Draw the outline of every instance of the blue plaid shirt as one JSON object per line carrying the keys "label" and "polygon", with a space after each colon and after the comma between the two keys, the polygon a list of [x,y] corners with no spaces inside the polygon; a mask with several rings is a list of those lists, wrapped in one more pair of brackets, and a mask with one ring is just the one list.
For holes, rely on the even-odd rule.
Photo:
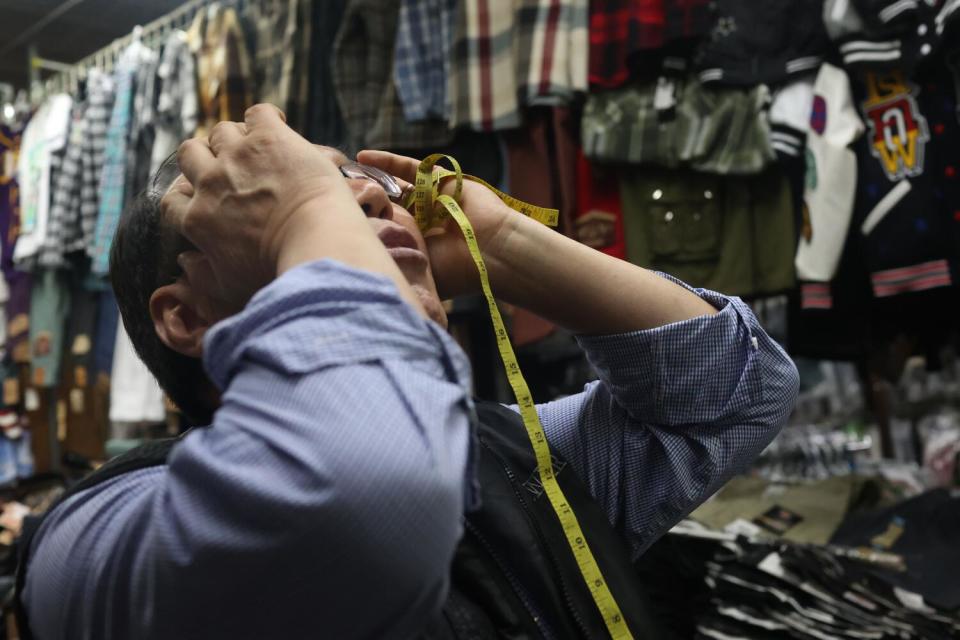
{"label": "blue plaid shirt", "polygon": [[[410,638],[443,605],[451,558],[461,533],[460,516],[475,494],[469,421],[470,380],[467,358],[441,328],[412,312],[389,281],[324,260],[293,269],[257,294],[243,312],[215,326],[205,338],[205,365],[224,395],[212,427],[192,431],[174,450],[167,465],[128,473],[77,494],[49,515],[35,538],[24,598],[36,638],[138,639],[165,638]],[[645,331],[579,339],[601,378],[579,394],[538,407],[549,440],[578,472],[638,553],[751,461],[776,434],[792,406],[798,386],[795,365],[761,329],[746,304],[708,291],[699,291],[720,313]]]}
{"label": "blue plaid shirt", "polygon": [[88,248],[92,273],[105,276],[109,271],[109,257],[111,244],[124,206],[128,138],[130,127],[134,79],[139,51],[142,45],[134,43],[123,52],[114,75],[115,97],[107,129],[99,191],[99,208],[92,243]]}
{"label": "blue plaid shirt", "polygon": [[449,66],[449,51],[452,43],[454,19],[457,4],[456,0],[403,0],[400,6],[395,47],[394,80],[406,120],[413,122],[446,117],[446,88]]}

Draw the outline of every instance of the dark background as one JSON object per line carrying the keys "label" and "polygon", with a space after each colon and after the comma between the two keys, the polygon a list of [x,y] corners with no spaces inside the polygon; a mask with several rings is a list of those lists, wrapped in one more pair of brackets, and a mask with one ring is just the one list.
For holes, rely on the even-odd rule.
{"label": "dark background", "polygon": [[[28,45],[34,44],[40,57],[70,64],[78,61],[130,32],[137,24],[145,24],[184,4],[186,0],[0,0],[0,82],[13,84],[17,88],[27,88],[29,75]],[[51,71],[42,71],[42,78],[50,77]]]}

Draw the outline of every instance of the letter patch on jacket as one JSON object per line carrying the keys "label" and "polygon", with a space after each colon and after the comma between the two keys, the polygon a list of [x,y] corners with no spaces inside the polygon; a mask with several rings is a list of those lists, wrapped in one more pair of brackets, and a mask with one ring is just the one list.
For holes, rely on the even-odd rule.
{"label": "letter patch on jacket", "polygon": [[887,177],[893,182],[906,177],[914,177],[923,174],[925,145],[929,140],[929,132],[926,120],[919,111],[914,95],[916,89],[905,81],[902,72],[897,70],[886,73],[869,72],[865,75],[867,95],[861,106],[871,133],[870,150],[880,163]]}

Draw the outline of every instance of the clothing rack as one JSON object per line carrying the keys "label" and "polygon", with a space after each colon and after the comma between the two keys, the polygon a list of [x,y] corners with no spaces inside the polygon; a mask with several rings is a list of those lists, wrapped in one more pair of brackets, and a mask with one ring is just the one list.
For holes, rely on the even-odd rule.
{"label": "clothing rack", "polygon": [[108,45],[72,64],[57,63],[35,55],[31,55],[30,66],[36,69],[44,68],[56,71],[53,75],[42,82],[40,89],[43,95],[49,95],[54,93],[75,91],[81,81],[91,69],[95,68],[108,73],[114,69],[123,51],[132,43],[138,39],[150,48],[159,48],[172,31],[189,27],[198,12],[214,4],[232,7],[242,14],[258,0],[191,0],[171,12],[144,25],[135,27],[132,32],[115,40]]}

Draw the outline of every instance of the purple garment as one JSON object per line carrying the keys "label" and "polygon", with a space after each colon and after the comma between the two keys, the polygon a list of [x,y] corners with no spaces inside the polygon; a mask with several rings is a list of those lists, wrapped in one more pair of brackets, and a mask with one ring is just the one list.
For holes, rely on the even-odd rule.
{"label": "purple garment", "polygon": [[15,178],[12,174],[16,169],[16,164],[13,160],[19,148],[22,129],[14,129],[6,125],[0,125],[0,173],[0,266],[6,279],[10,281],[13,270],[13,252],[15,240],[15,232],[19,223],[19,205],[18,190]]}
{"label": "purple garment", "polygon": [[9,289],[9,298],[6,306],[7,330],[7,353],[12,355],[16,361],[21,362],[29,361],[29,317],[32,287],[32,276],[28,273],[11,270],[7,281]]}

